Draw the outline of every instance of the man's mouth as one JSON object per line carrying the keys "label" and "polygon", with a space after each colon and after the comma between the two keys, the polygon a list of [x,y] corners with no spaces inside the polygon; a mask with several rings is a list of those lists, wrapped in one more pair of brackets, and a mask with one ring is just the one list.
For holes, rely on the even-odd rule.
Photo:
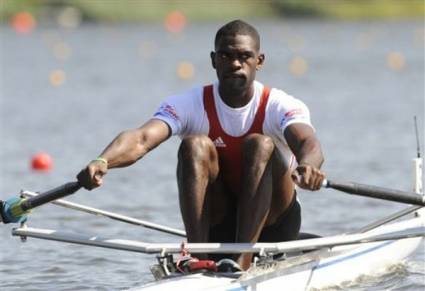
{"label": "man's mouth", "polygon": [[230,74],[226,74],[225,77],[225,78],[230,79],[244,79],[246,78],[245,75],[241,74],[231,73]]}

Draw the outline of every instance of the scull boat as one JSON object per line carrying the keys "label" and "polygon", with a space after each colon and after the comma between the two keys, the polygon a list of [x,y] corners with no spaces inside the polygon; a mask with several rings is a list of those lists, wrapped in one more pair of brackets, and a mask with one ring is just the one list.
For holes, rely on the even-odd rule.
{"label": "scull boat", "polygon": [[[190,243],[186,244],[176,243],[160,244],[69,233],[61,231],[32,228],[27,227],[20,216],[27,210],[73,193],[79,189],[79,185],[72,182],[42,194],[24,191],[23,196],[30,197],[13,204],[3,203],[2,218],[4,222],[11,218],[21,221],[21,227],[12,229],[12,234],[20,237],[24,240],[29,237],[150,254],[157,254],[158,263],[150,267],[156,281],[130,290],[156,291],[161,290],[207,290],[211,291],[276,290],[314,290],[349,282],[363,275],[377,275],[385,273],[391,266],[401,263],[419,247],[425,235],[425,200],[422,188],[422,157],[415,158],[415,193],[405,192],[365,185],[327,182],[325,186],[354,194],[406,203],[414,205],[365,226],[354,232],[334,236],[305,239],[287,242],[271,243]],[[54,204],[154,229],[181,236],[186,234],[182,231],[62,200],[55,200]],[[239,271],[229,259],[218,262],[194,260],[190,255],[200,253],[222,253],[233,254],[246,252],[258,254],[248,271]],[[409,215],[413,217],[401,220]]]}

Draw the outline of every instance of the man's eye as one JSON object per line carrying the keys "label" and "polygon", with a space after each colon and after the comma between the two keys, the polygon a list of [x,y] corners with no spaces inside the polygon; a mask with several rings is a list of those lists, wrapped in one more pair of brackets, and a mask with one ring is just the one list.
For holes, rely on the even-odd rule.
{"label": "man's eye", "polygon": [[228,58],[228,54],[224,53],[219,53],[219,57],[222,59],[227,59]]}
{"label": "man's eye", "polygon": [[252,56],[249,54],[242,54],[241,57],[241,59],[246,60],[250,58]]}

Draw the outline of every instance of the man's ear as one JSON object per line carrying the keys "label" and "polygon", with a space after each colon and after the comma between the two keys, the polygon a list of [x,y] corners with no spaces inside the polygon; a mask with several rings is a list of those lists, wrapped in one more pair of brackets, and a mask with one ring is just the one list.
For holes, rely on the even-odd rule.
{"label": "man's ear", "polygon": [[212,67],[215,69],[216,69],[215,58],[215,52],[213,51],[211,51],[210,54]]}
{"label": "man's ear", "polygon": [[257,56],[257,61],[256,70],[260,70],[264,63],[265,59],[265,55],[263,54],[259,54],[258,58]]}

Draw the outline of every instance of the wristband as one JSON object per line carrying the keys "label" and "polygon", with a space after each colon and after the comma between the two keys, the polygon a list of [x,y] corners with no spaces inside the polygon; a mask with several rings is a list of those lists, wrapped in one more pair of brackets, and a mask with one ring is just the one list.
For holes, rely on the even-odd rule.
{"label": "wristband", "polygon": [[91,161],[100,161],[106,164],[107,165],[108,165],[108,161],[104,158],[100,157],[98,157],[95,159]]}

